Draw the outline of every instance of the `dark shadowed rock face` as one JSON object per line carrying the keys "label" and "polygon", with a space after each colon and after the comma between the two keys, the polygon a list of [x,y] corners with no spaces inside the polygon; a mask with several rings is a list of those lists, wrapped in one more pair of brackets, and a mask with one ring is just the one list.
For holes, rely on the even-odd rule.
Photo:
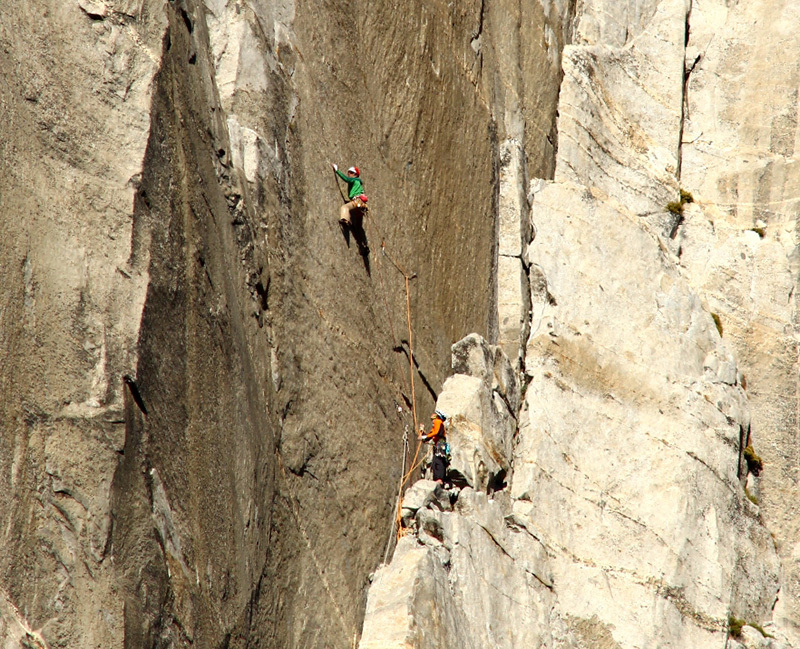
{"label": "dark shadowed rock face", "polygon": [[[449,371],[449,346],[471,330],[497,339],[497,184],[504,172],[503,145],[516,140],[523,165],[550,174],[561,28],[537,3],[422,3],[335,6],[325,3],[122,0],[7,1],[0,13],[0,147],[5,165],[0,174],[0,273],[0,384],[0,638],[59,647],[350,647],[360,631],[368,576],[384,555],[402,463],[404,427],[413,428],[405,280],[381,247],[408,273],[417,414],[426,418]],[[343,233],[336,222],[339,199],[328,161],[361,166],[372,211],[361,230]],[[523,198],[528,190],[522,172],[511,178]],[[516,283],[522,291],[524,275],[516,252]]]}

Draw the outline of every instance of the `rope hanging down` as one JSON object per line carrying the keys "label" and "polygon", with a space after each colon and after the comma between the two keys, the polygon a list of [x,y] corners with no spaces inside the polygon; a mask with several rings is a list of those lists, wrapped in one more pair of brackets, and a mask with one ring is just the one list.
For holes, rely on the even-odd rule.
{"label": "rope hanging down", "polygon": [[[381,246],[382,254],[387,257],[394,267],[403,275],[405,284],[406,304],[409,350],[409,370],[411,393],[413,428],[415,435],[418,428],[418,420],[416,404],[414,376],[414,360],[413,333],[411,321],[410,290],[410,281],[417,277],[416,273],[410,274],[397,263],[386,250],[385,241],[381,240]],[[395,516],[392,526],[392,532],[397,529],[397,538],[401,537],[402,499],[403,489],[410,476],[421,462],[417,463],[421,442],[417,442],[414,458],[411,463],[413,468],[405,472],[405,460],[408,450],[407,437],[408,433],[406,429],[404,436],[403,464],[396,502],[396,509]],[[388,558],[389,544],[386,553]]]}
{"label": "rope hanging down", "polygon": [[[404,278],[408,335],[409,361],[409,370],[413,426],[415,436],[418,430],[418,420],[416,402],[414,376],[414,359],[413,332],[411,320],[410,289],[410,281],[416,278],[418,274],[407,272],[389,253],[386,248],[385,238],[380,235],[381,245],[381,252]],[[418,459],[422,441],[418,441],[410,469],[406,471],[405,464],[408,453],[408,430],[406,425],[404,430],[403,445],[403,460],[396,504],[396,512],[392,524],[384,558],[384,564],[388,559],[388,555],[395,529],[397,529],[397,539],[402,535],[401,519],[403,489],[409,478],[425,459]],[[391,315],[383,285],[382,277],[379,272],[379,278],[384,303],[387,313],[387,317],[394,343],[397,341],[394,332]],[[373,221],[369,207],[362,207],[365,213],[365,219],[368,229]],[[347,203],[337,178],[336,184],[343,202]],[[373,226],[378,229],[377,222]]]}
{"label": "rope hanging down", "polygon": [[[406,459],[408,451],[408,425],[404,426],[403,443],[403,458],[398,496],[398,504],[400,501],[405,474]],[[383,561],[385,565],[388,560],[388,556],[394,532],[395,524],[399,524],[399,520],[395,519],[390,530],[389,539],[388,538]],[[396,515],[400,513],[400,508],[397,507]]]}
{"label": "rope hanging down", "polygon": [[[381,252],[404,277],[406,300],[406,308],[409,348],[409,371],[411,390],[413,428],[415,435],[419,427],[416,404],[414,377],[414,358],[413,335],[411,320],[410,291],[410,281],[417,277],[416,273],[408,273],[386,250],[385,240],[381,239]],[[396,511],[392,526],[392,533],[396,528],[398,540],[402,535],[402,500],[403,490],[411,475],[420,465],[424,458],[418,459],[422,441],[417,441],[414,457],[409,470],[405,472],[405,460],[408,451],[407,430],[405,430],[404,438],[403,465],[396,503]],[[388,556],[389,546],[387,544],[385,563]]]}
{"label": "rope hanging down", "polygon": [[[381,241],[381,252],[404,278],[404,282],[406,302],[406,314],[408,333],[409,359],[409,370],[413,426],[415,435],[419,426],[417,410],[414,377],[415,372],[414,368],[415,362],[414,358],[413,331],[411,319],[410,290],[410,282],[417,277],[417,273],[410,273],[394,259],[387,250],[384,237],[380,237]],[[386,562],[391,544],[391,539],[396,529],[398,539],[402,534],[402,499],[403,489],[413,473],[420,465],[424,458],[418,460],[421,445],[421,441],[417,443],[410,470],[405,470],[405,464],[408,453],[408,431],[406,426],[404,434],[403,460],[401,474],[396,501],[396,509],[390,533],[390,541],[387,545],[384,560]],[[391,326],[391,315],[384,296],[384,301],[387,311],[387,318]],[[367,224],[373,223],[373,219],[368,219]],[[373,225],[377,230],[377,222]],[[394,332],[392,326],[392,334],[394,339]],[[368,208],[366,213],[370,214]],[[383,285],[381,277],[382,290]]]}

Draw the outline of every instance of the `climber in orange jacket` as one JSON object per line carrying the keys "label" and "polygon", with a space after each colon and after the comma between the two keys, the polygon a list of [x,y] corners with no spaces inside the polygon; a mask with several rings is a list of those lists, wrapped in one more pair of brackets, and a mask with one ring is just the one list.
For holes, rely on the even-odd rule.
{"label": "climber in orange jacket", "polygon": [[431,465],[434,480],[442,485],[445,478],[448,460],[448,444],[446,440],[446,435],[445,422],[447,418],[445,414],[437,409],[431,416],[432,424],[430,432],[425,433],[424,424],[420,424],[419,439],[421,441],[433,443],[433,459]]}

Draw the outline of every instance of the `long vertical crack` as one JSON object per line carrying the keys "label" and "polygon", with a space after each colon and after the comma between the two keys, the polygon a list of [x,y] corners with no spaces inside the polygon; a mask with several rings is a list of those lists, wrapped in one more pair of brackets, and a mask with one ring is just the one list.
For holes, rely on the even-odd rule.
{"label": "long vertical crack", "polygon": [[[520,209],[520,229],[521,241],[520,245],[521,285],[522,294],[521,298],[521,313],[522,323],[520,333],[520,345],[518,359],[520,375],[524,374],[525,366],[527,341],[530,331],[531,319],[530,267],[527,261],[527,249],[532,241],[532,228],[530,222],[530,209],[528,198],[530,187],[527,157],[523,149],[521,164],[522,168],[521,178],[522,186],[522,199]],[[515,412],[515,418],[520,414]]]}
{"label": "long vertical crack", "polygon": [[690,38],[690,22],[693,3],[691,0],[685,18],[684,40],[683,73],[682,93],[681,102],[681,114],[679,127],[677,157],[677,162],[676,177],[680,184],[682,169],[682,153],[683,139],[686,120],[689,116],[688,88],[691,75],[701,58],[699,53],[691,65],[687,65],[686,57]]}

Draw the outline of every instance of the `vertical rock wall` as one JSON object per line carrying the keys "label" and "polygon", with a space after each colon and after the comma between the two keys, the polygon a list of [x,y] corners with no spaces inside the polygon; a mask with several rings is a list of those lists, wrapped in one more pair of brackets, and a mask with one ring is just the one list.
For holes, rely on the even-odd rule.
{"label": "vertical rock wall", "polygon": [[[713,245],[698,253],[694,268],[684,263],[683,224],[696,207],[668,211],[668,202],[678,205],[680,188],[700,193],[688,180],[694,166],[686,145],[692,117],[692,66],[697,63],[691,44],[697,19],[702,33],[712,9],[692,3],[666,1],[625,6],[592,3],[578,9],[574,45],[566,50],[559,108],[559,149],[554,183],[533,187],[531,219],[535,237],[528,250],[531,265],[533,318],[525,365],[530,380],[521,421],[512,491],[539,539],[551,548],[559,609],[582,644],[589,646],[613,638],[614,646],[710,646],[726,641],[729,614],[760,624],[770,620],[779,589],[779,565],[768,521],[746,493],[742,455],[752,425],[743,374],[734,360],[739,349],[724,335],[697,275]],[[713,112],[718,90],[710,88],[704,106]],[[727,38],[715,28],[715,39]]]}
{"label": "vertical rock wall", "polygon": [[56,646],[120,646],[124,623],[123,598],[111,557],[112,513],[112,481],[125,441],[122,376],[137,374],[139,320],[147,286],[146,263],[130,264],[133,207],[149,131],[152,82],[160,64],[162,38],[167,28],[163,2],[18,2],[11,0],[0,11],[0,92],[3,170],[0,174],[0,273],[3,282],[0,291],[0,486],[0,637],[11,646],[38,646],[27,634]]}
{"label": "vertical rock wall", "polygon": [[218,102],[206,42],[209,35],[190,4],[170,7],[161,67],[154,81],[150,133],[133,217],[132,258],[146,263],[147,292],[140,324],[135,384],[127,385],[125,404],[126,440],[112,488],[113,499],[111,549],[125,609],[124,646],[224,646],[245,615],[264,570],[272,527],[272,502],[275,492],[274,421],[271,416],[270,349],[255,316],[262,301],[257,288],[268,284],[269,268],[256,234],[257,218],[243,201],[237,172],[229,165],[227,124]]}
{"label": "vertical rock wall", "polygon": [[[404,280],[380,248],[416,277],[409,283],[418,412],[431,408],[445,378],[451,344],[471,330],[497,336],[497,241],[499,171],[513,159],[514,210],[525,210],[526,167],[550,172],[562,29],[556,22],[567,6],[431,2],[390,5],[172,0],[76,0],[72,2],[4,3],[0,18],[4,160],[12,160],[0,174],[2,253],[1,478],[0,637],[11,646],[350,646],[361,629],[367,576],[384,553],[401,465],[403,429],[413,427]],[[339,197],[328,163],[362,167],[372,210],[364,230],[344,235],[336,222]],[[519,346],[526,276],[516,247],[515,266],[512,345]],[[526,25],[534,25],[537,37],[524,39]]]}
{"label": "vertical rock wall", "polygon": [[793,2],[747,4],[695,3],[692,8],[687,52],[686,119],[683,134],[681,183],[697,200],[686,212],[686,223],[676,240],[681,250],[681,262],[720,320],[726,339],[730,340],[746,379],[753,422],[751,442],[765,463],[765,471],[748,485],[774,537],[782,563],[783,580],[774,618],[789,631],[794,645],[800,644],[800,566],[798,562],[797,317],[796,313],[798,168],[795,158],[798,144],[797,103],[800,67],[794,54],[800,45],[796,31],[788,26],[797,22],[798,8]]}
{"label": "vertical rock wall", "polygon": [[[603,2],[410,2],[390,4],[217,0],[7,0],[0,11],[0,146],[5,164],[0,174],[0,433],[0,636],[5,646],[351,647],[361,632],[368,576],[384,554],[402,462],[402,434],[438,400],[456,412],[454,461],[472,483],[451,506],[420,506],[414,535],[398,544],[395,564],[379,572],[364,628],[364,646],[386,646],[379,602],[389,588],[399,646],[698,647],[728,643],[727,615],[762,623],[797,645],[796,393],[794,155],[797,137],[797,50],[793,3]],[[521,412],[500,349],[491,350],[492,372],[466,367],[445,387],[451,344],[473,330],[498,343],[525,378]],[[340,200],[328,163],[361,166],[372,211],[363,228],[343,233],[335,221]],[[405,282],[381,246],[409,275],[416,400],[411,397]],[[748,476],[742,453],[749,438],[766,462],[761,477]],[[682,214],[664,209],[684,188],[695,197]]]}
{"label": "vertical rock wall", "polygon": [[[666,0],[646,3],[578,3],[571,44],[564,49],[555,179],[530,181],[530,216],[520,205],[515,143],[508,142],[501,158],[499,251],[513,257],[520,237],[530,285],[530,332],[523,358],[526,387],[506,493],[473,479],[468,488],[451,492],[452,511],[435,499],[418,506],[394,562],[378,572],[370,597],[362,647],[380,646],[381,629],[387,629],[387,646],[666,647],[774,647],[796,645],[794,474],[796,365],[794,321],[795,262],[793,156],[796,139],[797,70],[792,22],[794,7],[703,3]],[[503,427],[476,417],[465,437],[462,413],[480,411],[487,398],[475,391],[469,377],[453,376],[438,403],[454,409],[453,467],[467,465]],[[457,530],[478,524],[505,553],[501,562],[478,550],[475,537]],[[765,468],[759,476],[750,471],[743,453],[748,442],[760,449]],[[499,291],[500,339],[514,355],[503,327],[503,304],[516,290],[507,280]],[[502,611],[473,603],[485,595],[507,603]],[[736,636],[735,621],[764,626],[774,640],[750,626]],[[521,568],[540,578],[538,586],[516,579]],[[520,555],[513,544],[523,538],[534,540]],[[489,492],[477,507],[473,486]]]}

